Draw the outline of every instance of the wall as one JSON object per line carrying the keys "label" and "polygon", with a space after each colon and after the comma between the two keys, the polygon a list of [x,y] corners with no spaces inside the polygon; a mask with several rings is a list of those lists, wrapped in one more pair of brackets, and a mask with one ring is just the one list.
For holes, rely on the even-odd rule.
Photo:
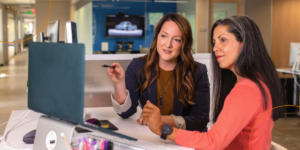
{"label": "wall", "polygon": [[196,52],[197,43],[196,40],[196,7],[195,3],[196,5],[196,0],[190,0],[186,3],[177,3],[177,13],[178,13],[186,17],[190,24],[192,29],[193,39],[194,39],[192,49]]}
{"label": "wall", "polygon": [[8,16],[8,28],[7,26],[8,30],[8,42],[14,42],[16,38],[15,35],[15,20],[14,15],[9,13]]}
{"label": "wall", "polygon": [[[101,42],[109,42],[109,50],[117,50],[117,46],[116,41],[134,41],[132,50],[139,50],[139,45],[146,47],[150,47],[153,39],[154,27],[149,25],[148,14],[151,13],[163,13],[164,15],[168,13],[177,11],[176,7],[177,3],[164,3],[146,2],[148,3],[140,2],[109,2],[93,1],[93,16],[94,34],[95,38],[94,39],[94,44],[93,49],[94,51],[101,50]],[[146,32],[145,37],[137,38],[107,38],[105,35],[106,19],[106,15],[117,15],[122,10],[124,14],[133,15],[145,15],[146,23]]]}
{"label": "wall", "polygon": [[[8,13],[7,24],[8,22],[7,26],[8,34],[8,42],[14,42],[16,39],[15,34],[16,36],[15,19],[15,15],[10,13]],[[9,43],[8,46],[9,44],[8,51],[8,56],[9,60],[11,58],[17,53],[16,48],[16,44],[14,43]]]}
{"label": "wall", "polygon": [[[7,25],[7,12],[5,8],[5,4],[4,6],[1,2],[0,4],[0,8],[2,8],[2,16],[1,15],[0,19],[2,18],[2,20],[0,20],[2,22],[2,28],[0,28],[2,36],[3,41],[7,41],[8,40]],[[0,65],[3,65],[8,64],[8,44],[6,43],[1,42],[0,47],[1,45],[0,50],[1,48],[2,52],[0,55],[2,55],[2,57],[0,59]]]}
{"label": "wall", "polygon": [[93,33],[92,35],[93,30],[92,9],[92,2],[78,2],[76,5],[76,9],[74,17],[75,22],[77,25],[77,31],[78,43],[84,43],[85,45],[85,53],[88,54],[93,54]]}
{"label": "wall", "polygon": [[246,0],[245,3],[245,15],[249,17],[254,21],[255,21],[259,28],[263,38],[265,44],[267,48],[269,54],[271,55],[271,35],[272,27],[271,29],[272,15],[272,0]]}
{"label": "wall", "polygon": [[227,17],[237,15],[237,7],[236,3],[214,3],[213,6],[213,10],[214,12],[225,11],[227,12]]}
{"label": "wall", "polygon": [[195,31],[196,35],[196,39],[194,39],[197,44],[197,53],[207,53],[208,51],[208,42],[209,44],[208,36],[210,31],[209,30],[209,0],[196,0],[196,27]]}
{"label": "wall", "polygon": [[[211,31],[211,28],[214,22],[213,23],[214,6],[213,8],[214,4],[215,3],[236,3],[237,7],[236,14],[239,15],[243,15],[244,11],[244,0],[210,0],[209,3],[209,31]],[[208,39],[209,41],[210,36],[209,34]],[[209,52],[211,51],[209,46],[208,50],[209,48]],[[208,45],[210,45],[209,42]]]}
{"label": "wall", "polygon": [[[68,0],[52,0],[51,3],[51,12],[49,17],[48,22],[52,22],[58,20],[60,20],[59,39],[59,41],[64,41],[65,30],[65,26],[67,21],[70,21],[70,1]],[[49,7],[50,1],[48,0],[36,0],[36,5],[35,3],[36,11],[36,31],[38,32],[44,24],[47,18],[49,11]],[[43,34],[46,35],[47,35],[47,22],[46,24],[42,30],[40,31],[45,33]],[[38,33],[37,38],[39,42],[40,37]]]}
{"label": "wall", "polygon": [[[272,46],[271,56],[276,68],[286,68],[290,67],[289,64],[289,60],[290,42],[300,42],[300,11],[299,7],[300,5],[300,1],[298,0],[273,0],[272,17],[272,41],[271,48]],[[285,76],[280,74],[280,77],[285,77]]]}
{"label": "wall", "polygon": [[[2,14],[2,9],[0,5],[0,41],[3,41],[3,29],[2,31],[3,27]],[[3,65],[4,64],[3,55],[3,42],[0,42],[0,65]]]}

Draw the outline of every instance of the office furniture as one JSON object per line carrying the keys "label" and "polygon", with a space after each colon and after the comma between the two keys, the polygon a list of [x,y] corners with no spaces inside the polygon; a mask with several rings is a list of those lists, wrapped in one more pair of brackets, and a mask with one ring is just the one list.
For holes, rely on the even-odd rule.
{"label": "office furniture", "polygon": [[[296,77],[293,78],[298,81],[299,84],[299,77],[298,77],[300,74],[300,72],[292,71],[291,72],[291,68],[278,68],[276,69],[278,73],[279,72],[286,74],[290,74]],[[294,85],[293,98],[293,105],[299,106],[299,86],[298,86],[296,81],[294,81]],[[285,113],[288,114],[298,114],[296,115],[300,116],[300,110],[297,108],[296,110],[298,111],[294,113]]]}
{"label": "office furniture", "polygon": [[[168,140],[162,140],[159,136],[152,133],[148,127],[149,126],[140,125],[135,121],[140,117],[141,109],[138,109],[137,113],[131,117],[127,119],[123,119],[119,117],[112,107],[98,107],[96,108],[85,108],[86,113],[92,117],[90,118],[96,118],[100,120],[108,120],[115,125],[119,130],[115,132],[118,132],[127,135],[131,136],[140,140],[171,147],[183,150],[186,150],[190,149],[180,146],[175,143]],[[10,132],[7,138],[7,142],[12,146],[17,146],[22,148],[30,149],[34,148],[32,144],[25,144],[22,140],[24,135],[30,131],[36,129],[38,119],[42,114],[34,112],[30,112],[26,117],[14,130]],[[20,115],[24,111],[13,111],[10,117],[10,120]],[[18,122],[18,120],[8,123],[4,133],[5,133]],[[1,141],[0,146],[0,150],[8,150]],[[78,139],[72,139],[72,141],[78,141]],[[78,134],[75,135],[78,137]]]}
{"label": "office furniture", "polygon": [[[23,39],[27,41],[24,41],[24,47],[26,47],[30,44],[29,43],[33,41],[33,38],[30,38],[32,35],[33,34],[25,34],[24,38]],[[30,39],[28,39],[29,37]],[[26,40],[27,39],[29,40]]]}
{"label": "office furniture", "polygon": [[139,54],[142,52],[138,51],[94,51],[94,54]]}

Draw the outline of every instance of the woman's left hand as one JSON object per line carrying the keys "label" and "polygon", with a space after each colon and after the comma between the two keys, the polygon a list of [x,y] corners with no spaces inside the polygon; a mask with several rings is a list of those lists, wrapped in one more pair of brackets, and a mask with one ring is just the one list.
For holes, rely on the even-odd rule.
{"label": "woman's left hand", "polygon": [[149,127],[152,132],[158,135],[161,135],[161,129],[163,125],[163,123],[161,119],[160,109],[156,106],[154,105],[148,100],[146,103],[146,104],[143,109],[143,113],[142,114],[144,123],[146,123]]}

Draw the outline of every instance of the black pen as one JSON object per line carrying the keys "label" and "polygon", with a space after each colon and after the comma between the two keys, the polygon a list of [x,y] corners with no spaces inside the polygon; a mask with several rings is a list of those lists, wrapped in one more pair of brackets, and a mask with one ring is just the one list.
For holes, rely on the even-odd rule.
{"label": "black pen", "polygon": [[113,69],[117,66],[115,66],[103,65],[101,66],[104,67],[109,67]]}

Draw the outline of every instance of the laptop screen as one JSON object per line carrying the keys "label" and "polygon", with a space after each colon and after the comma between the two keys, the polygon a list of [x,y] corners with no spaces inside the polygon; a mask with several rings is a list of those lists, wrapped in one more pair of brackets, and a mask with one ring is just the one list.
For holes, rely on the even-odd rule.
{"label": "laptop screen", "polygon": [[32,43],[29,44],[28,84],[28,108],[34,111],[50,116],[78,124],[83,124],[84,93],[85,60],[85,48],[83,44],[48,43]]}

